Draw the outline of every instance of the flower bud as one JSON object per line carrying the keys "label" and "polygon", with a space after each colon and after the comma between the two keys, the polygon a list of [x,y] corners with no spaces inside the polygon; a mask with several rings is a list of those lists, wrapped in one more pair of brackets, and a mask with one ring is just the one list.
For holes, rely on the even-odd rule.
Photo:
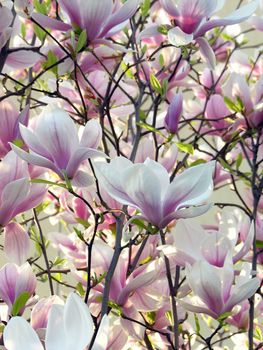
{"label": "flower bud", "polygon": [[165,127],[170,133],[174,134],[177,132],[178,128],[179,120],[181,116],[182,112],[183,104],[183,93],[179,93],[174,96],[174,97],[169,107],[164,121]]}

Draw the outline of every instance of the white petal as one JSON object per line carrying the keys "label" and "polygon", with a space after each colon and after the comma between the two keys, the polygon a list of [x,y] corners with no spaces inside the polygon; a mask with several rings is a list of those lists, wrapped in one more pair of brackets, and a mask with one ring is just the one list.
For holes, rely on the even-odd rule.
{"label": "white petal", "polygon": [[104,315],[101,321],[97,335],[94,343],[92,347],[92,350],[105,350],[107,349],[109,333],[109,319],[107,315]]}
{"label": "white petal", "polygon": [[4,330],[3,339],[4,337],[4,344],[7,350],[43,350],[43,347],[36,333],[25,319],[21,317],[13,317],[8,323]]}
{"label": "white petal", "polygon": [[168,39],[169,43],[177,47],[187,45],[193,41],[193,34],[188,34],[183,32],[179,27],[176,27],[168,31]]}
{"label": "white petal", "polygon": [[47,327],[46,332],[45,344],[46,350],[50,350],[67,349],[66,336],[63,321],[64,306],[60,305],[56,305],[54,304],[51,308],[49,315]]}
{"label": "white petal", "polygon": [[88,346],[91,340],[93,333],[93,322],[88,307],[78,295],[72,292],[68,297],[65,305],[64,316],[64,324],[67,341],[67,345],[68,349],[81,350]]}

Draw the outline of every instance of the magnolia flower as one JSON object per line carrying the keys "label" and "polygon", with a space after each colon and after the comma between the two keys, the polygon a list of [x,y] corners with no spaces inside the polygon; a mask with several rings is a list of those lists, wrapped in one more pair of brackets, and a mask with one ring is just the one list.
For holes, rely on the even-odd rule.
{"label": "magnolia flower", "polygon": [[178,0],[180,1],[172,0],[160,0],[161,4],[166,11],[173,19],[176,27],[170,30],[170,38],[174,35],[187,43],[204,35],[208,31],[216,27],[224,26],[239,23],[249,18],[256,10],[258,6],[258,1],[254,1],[238,9],[226,17],[221,19],[211,19],[212,15],[223,7],[225,1],[213,0]]}
{"label": "magnolia flower", "polygon": [[86,30],[88,42],[93,42],[97,39],[107,38],[118,32],[127,24],[129,19],[133,16],[136,11],[141,0],[128,0],[122,5],[120,5],[120,1],[106,0],[95,1],[93,0],[78,0],[77,3],[70,0],[59,0],[58,2],[68,16],[71,22],[71,25],[67,24],[39,14],[34,14],[33,18],[41,24],[52,29],[68,30],[69,29],[78,27],[84,30]]}
{"label": "magnolia flower", "polygon": [[52,295],[47,298],[40,299],[34,306],[31,312],[31,316],[30,323],[34,330],[42,329],[46,329],[48,320],[50,310],[54,304],[64,305],[64,303],[62,299],[56,295]]}
{"label": "magnolia flower", "polygon": [[13,149],[17,155],[29,163],[50,169],[59,175],[61,179],[65,179],[65,175],[70,179],[74,179],[73,184],[86,186],[92,183],[90,176],[78,170],[82,162],[88,158],[106,156],[101,152],[96,150],[101,138],[101,129],[99,123],[94,120],[89,121],[86,125],[80,140],[74,123],[65,111],[56,107],[52,106],[44,109],[42,114],[40,115],[34,132],[20,123],[20,131],[23,139],[29,148],[30,152],[28,153],[16,146],[12,145]]}
{"label": "magnolia flower", "polygon": [[37,206],[42,200],[46,192],[46,187],[38,184],[30,184],[30,179],[28,169],[28,165],[23,161],[17,157],[15,153],[11,151],[5,156],[0,164],[1,181],[0,184],[0,225],[6,226],[12,218],[19,214]]}
{"label": "magnolia flower", "polygon": [[183,103],[183,93],[179,93],[174,96],[170,105],[169,105],[167,113],[165,119],[165,128],[170,132],[174,134],[177,132],[178,128],[179,121],[182,113]]}
{"label": "magnolia flower", "polygon": [[192,264],[199,260],[205,260],[212,265],[220,267],[223,266],[228,253],[230,252],[234,263],[235,263],[245,256],[249,251],[252,245],[254,236],[254,226],[253,222],[247,230],[244,242],[237,244],[240,230],[240,216],[235,217],[232,212],[230,213],[223,211],[221,219],[218,228],[211,230],[205,230],[199,223],[192,219],[178,220],[175,227],[172,230],[171,235],[173,240],[173,244],[161,246],[158,249],[163,251],[166,256],[175,261],[177,265],[184,266],[187,264]]}
{"label": "magnolia flower", "polygon": [[[13,263],[9,263],[3,266],[0,271],[0,296],[8,306],[10,312],[13,305],[20,294],[24,292],[28,292],[31,297],[35,291],[36,287],[36,278],[30,265],[27,262],[21,266],[19,266]],[[24,311],[20,310],[20,313]]]}
{"label": "magnolia flower", "polygon": [[0,104],[0,157],[5,155],[12,149],[9,143],[14,141],[20,138],[19,123],[27,125],[29,116],[29,106],[27,106],[20,114],[17,110],[11,103],[4,100]]}
{"label": "magnolia flower", "polygon": [[161,4],[167,13],[172,17],[175,27],[168,31],[168,39],[170,43],[176,46],[180,46],[189,44],[194,40],[198,44],[200,53],[205,62],[209,65],[210,68],[214,69],[216,64],[216,59],[215,54],[207,40],[202,36],[208,31],[216,27],[230,25],[242,22],[250,17],[256,10],[258,6],[258,1],[254,1],[238,9],[225,18],[219,19],[211,19],[212,15],[223,7],[225,1],[213,0],[160,0]]}
{"label": "magnolia flower", "polygon": [[[65,306],[54,304],[51,308],[48,321],[45,340],[45,350],[56,350],[60,349],[67,350],[82,350],[90,344],[93,334],[93,321],[87,306],[78,295],[71,293],[68,297]],[[21,317],[13,317],[8,323],[4,330],[3,339],[4,337],[4,344],[7,350],[43,350],[44,348],[37,334],[25,319]],[[92,350],[104,350],[107,346],[107,336],[109,324],[108,316],[104,316],[101,322],[94,345],[92,346]]]}
{"label": "magnolia flower", "polygon": [[198,216],[206,212],[212,205],[206,203],[212,193],[213,187],[212,175],[214,168],[214,162],[199,165],[189,168],[179,175],[170,183],[168,172],[163,166],[155,161],[148,159],[143,164],[134,164],[126,158],[120,157],[116,157],[110,164],[100,163],[96,163],[96,172],[100,186],[112,196],[116,200],[123,204],[128,205],[137,209],[141,212],[143,218],[160,228],[163,228],[175,219]]}
{"label": "magnolia flower", "polygon": [[260,279],[256,277],[251,279],[247,278],[242,278],[242,282],[235,285],[233,285],[234,279],[234,272],[233,265],[230,255],[226,259],[223,267],[218,267],[211,265],[205,261],[198,261],[192,266],[188,265],[186,268],[186,279],[189,285],[196,297],[186,301],[181,299],[180,302],[184,308],[190,311],[207,314],[214,318],[217,318],[227,312],[231,312],[234,306],[250,297],[256,292],[260,285]]}

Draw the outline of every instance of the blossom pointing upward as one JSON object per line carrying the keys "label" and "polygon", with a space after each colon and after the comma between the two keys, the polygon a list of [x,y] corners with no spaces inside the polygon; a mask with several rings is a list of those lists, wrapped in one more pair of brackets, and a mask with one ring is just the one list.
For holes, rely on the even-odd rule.
{"label": "blossom pointing upward", "polygon": [[[71,293],[67,299],[65,306],[53,304],[49,314],[45,340],[45,350],[56,350],[60,349],[67,350],[82,350],[90,344],[93,334],[93,321],[87,306],[77,294]],[[13,317],[8,323],[4,331],[4,343],[7,350],[42,350],[44,349],[36,333],[26,320],[21,317]],[[104,350],[107,346],[107,330],[109,326],[109,321],[107,316],[104,316],[101,322],[92,350]]]}
{"label": "blossom pointing upward", "polygon": [[212,178],[214,167],[214,162],[198,165],[190,168],[179,175],[170,183],[169,175],[166,169],[162,165],[155,161],[148,159],[142,164],[134,164],[126,158],[120,157],[113,159],[110,164],[100,163],[96,163],[96,172],[99,182],[103,189],[109,193],[113,198],[123,204],[128,205],[137,209],[142,213],[143,218],[158,227],[163,228],[169,224],[173,219],[185,218],[198,216],[204,213],[210,208],[211,204],[206,203],[212,193],[213,187],[213,182]]}
{"label": "blossom pointing upward", "polygon": [[40,115],[34,132],[20,123],[20,130],[22,138],[27,145],[30,151],[29,153],[12,144],[12,148],[18,156],[29,163],[49,169],[58,174],[61,179],[65,179],[65,175],[70,179],[74,179],[77,185],[81,181],[87,183],[91,182],[88,175],[78,170],[79,167],[84,160],[95,157],[105,157],[104,153],[96,150],[101,138],[101,128],[98,122],[94,120],[89,121],[86,125],[82,136],[80,140],[74,123],[65,111],[56,107],[52,106],[44,109],[42,114]]}

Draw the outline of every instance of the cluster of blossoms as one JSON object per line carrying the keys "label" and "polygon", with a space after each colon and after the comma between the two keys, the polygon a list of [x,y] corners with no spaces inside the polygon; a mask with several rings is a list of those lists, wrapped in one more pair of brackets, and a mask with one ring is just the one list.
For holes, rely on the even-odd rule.
{"label": "cluster of blossoms", "polygon": [[0,348],[6,350],[162,350],[219,349],[258,350],[263,348],[262,290],[263,236],[263,50],[263,0],[231,1],[231,9],[221,0],[0,0],[0,232],[1,236],[0,297]]}

